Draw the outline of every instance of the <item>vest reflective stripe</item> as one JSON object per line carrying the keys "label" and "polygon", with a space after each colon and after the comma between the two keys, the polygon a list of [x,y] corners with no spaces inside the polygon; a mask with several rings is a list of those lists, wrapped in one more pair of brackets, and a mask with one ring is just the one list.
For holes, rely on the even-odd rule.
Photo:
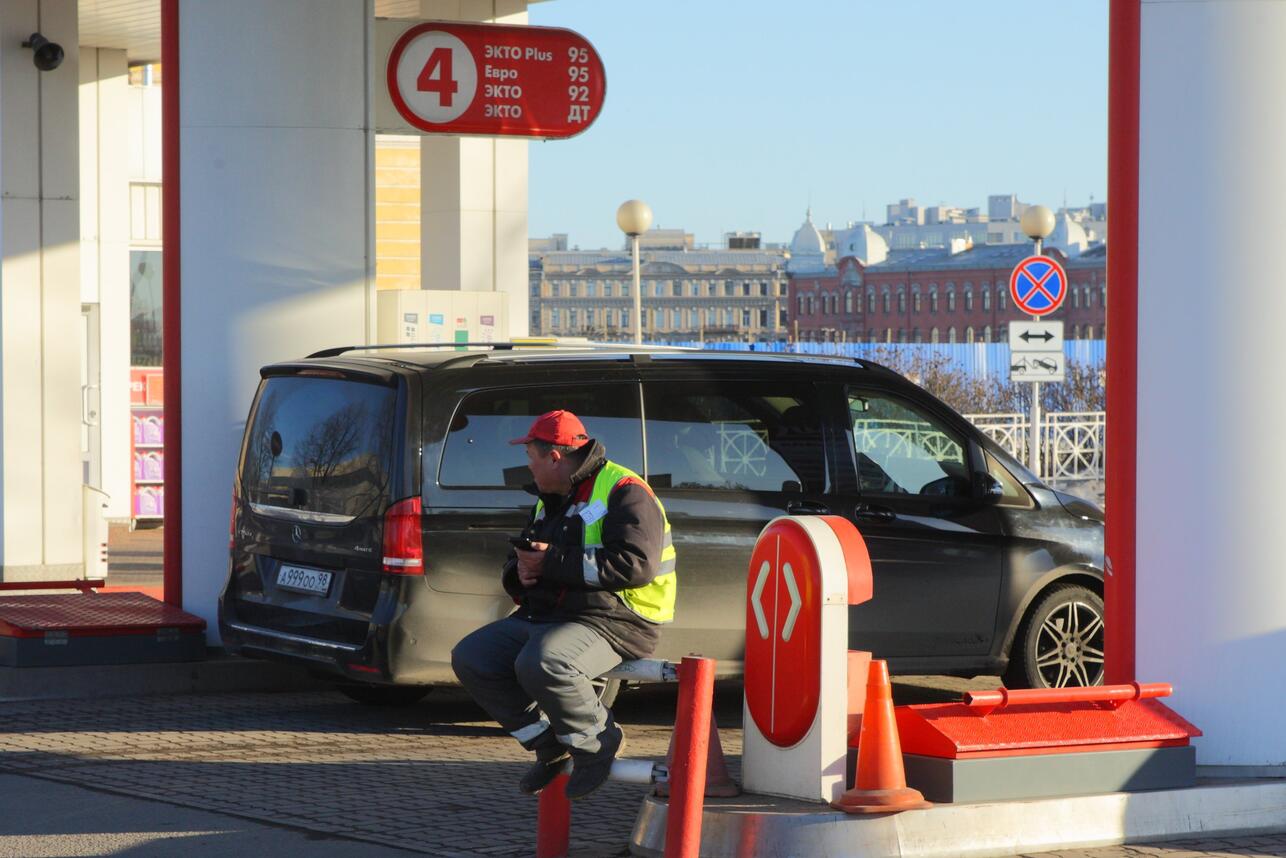
{"label": "vest reflective stripe", "polygon": [[[627,607],[643,618],[654,623],[668,623],[673,620],[677,588],[676,555],[669,522],[660,500],[649,490],[661,513],[664,526],[663,545],[658,572],[652,581],[642,587],[618,591],[617,595]],[[642,478],[628,469],[608,460],[596,476],[589,499],[586,503],[577,505],[576,511],[568,510],[567,515],[573,515],[600,502],[602,509],[606,509],[611,492],[621,480],[631,478],[646,486]],[[602,547],[602,515],[584,526],[583,561],[584,579],[588,587],[602,587],[598,576],[597,549]],[[540,520],[544,516],[543,501],[537,500],[535,520]]]}

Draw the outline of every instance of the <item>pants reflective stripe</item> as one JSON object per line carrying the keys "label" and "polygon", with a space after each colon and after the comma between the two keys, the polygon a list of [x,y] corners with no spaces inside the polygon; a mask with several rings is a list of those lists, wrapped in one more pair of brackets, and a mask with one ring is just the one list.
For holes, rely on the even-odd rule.
{"label": "pants reflective stripe", "polygon": [[556,737],[563,745],[580,750],[597,750],[597,737],[602,733],[606,726],[607,710],[600,706],[596,723],[588,730],[567,734],[560,734]]}
{"label": "pants reflective stripe", "polygon": [[585,548],[583,554],[583,577],[586,585],[593,588],[601,588],[601,582],[597,560],[597,547]]}
{"label": "pants reflective stripe", "polygon": [[534,739],[542,734],[550,728],[550,722],[544,719],[541,719],[531,724],[511,732],[511,735],[521,743],[526,743]]}

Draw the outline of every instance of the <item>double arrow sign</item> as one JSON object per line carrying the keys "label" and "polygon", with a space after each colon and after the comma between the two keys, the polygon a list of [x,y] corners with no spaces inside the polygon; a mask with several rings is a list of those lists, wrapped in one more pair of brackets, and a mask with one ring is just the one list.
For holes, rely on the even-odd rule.
{"label": "double arrow sign", "polygon": [[[789,641],[794,630],[802,605],[800,593],[791,564],[787,561],[782,567],[782,576],[790,597],[791,604],[781,631],[782,641]],[[762,595],[766,584],[771,576],[773,566],[766,560],[761,564],[751,596],[751,604],[760,636],[766,640],[770,635],[770,627],[763,608]]]}
{"label": "double arrow sign", "polygon": [[1011,353],[1011,381],[1063,381],[1065,376],[1064,336],[1063,321],[1014,321],[1009,325],[1009,342]]}

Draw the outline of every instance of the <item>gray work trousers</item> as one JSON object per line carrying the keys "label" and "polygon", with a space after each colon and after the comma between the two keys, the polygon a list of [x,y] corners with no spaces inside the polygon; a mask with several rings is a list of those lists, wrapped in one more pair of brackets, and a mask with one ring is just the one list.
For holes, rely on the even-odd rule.
{"label": "gray work trousers", "polygon": [[512,615],[474,631],[458,643],[452,653],[452,666],[458,678],[474,699],[499,725],[527,747],[551,726],[560,742],[575,752],[595,753],[600,749],[599,736],[607,724],[608,711],[601,705],[591,679],[619,665],[622,659],[605,638],[589,626],[573,622],[539,623]]}

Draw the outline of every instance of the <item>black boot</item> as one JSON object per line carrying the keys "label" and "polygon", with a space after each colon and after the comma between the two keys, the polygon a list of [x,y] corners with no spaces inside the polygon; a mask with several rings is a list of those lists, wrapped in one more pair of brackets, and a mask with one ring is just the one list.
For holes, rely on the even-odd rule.
{"label": "black boot", "polygon": [[533,795],[538,793],[552,782],[565,768],[570,757],[568,749],[559,742],[552,728],[547,730],[525,747],[536,752],[536,762],[524,773],[519,782],[519,788],[524,794]]}
{"label": "black boot", "polygon": [[614,718],[609,717],[608,723],[599,737],[600,749],[595,752],[573,752],[573,770],[566,787],[566,797],[574,800],[584,798],[606,782],[610,774],[612,764],[618,755],[624,751],[626,744],[623,729],[615,723]]}

